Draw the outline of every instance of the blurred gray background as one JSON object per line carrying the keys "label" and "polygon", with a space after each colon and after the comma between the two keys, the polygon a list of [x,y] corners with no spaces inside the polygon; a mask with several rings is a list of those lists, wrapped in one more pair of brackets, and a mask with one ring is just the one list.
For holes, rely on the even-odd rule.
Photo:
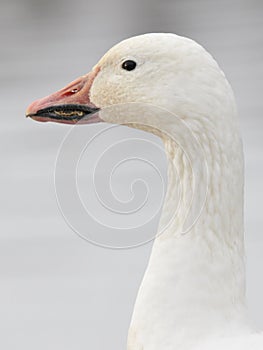
{"label": "blurred gray background", "polygon": [[[249,310],[258,327],[263,328],[263,282],[262,189],[263,161],[262,157],[263,103],[262,93],[263,69],[263,2],[259,0],[174,0],[97,1],[81,0],[70,1],[54,0],[1,0],[0,15],[0,28],[1,52],[0,57],[1,139],[1,170],[0,175],[1,193],[0,266],[0,348],[7,350],[21,349],[56,350],[106,349],[124,350],[129,323],[137,291],[150,254],[151,244],[134,249],[118,251],[100,248],[85,241],[75,234],[65,222],[57,207],[53,179],[55,160],[60,145],[70,126],[51,124],[40,124],[24,118],[25,108],[31,101],[57,90],[78,76],[88,72],[104,52],[117,42],[127,37],[146,32],[172,32],[193,38],[207,48],[217,60],[233,86],[239,107],[246,159],[246,202],[245,206],[247,266],[247,285]],[[92,126],[87,133],[88,138],[96,131],[100,130],[101,126]],[[123,134],[140,136],[139,132],[122,129]],[[156,229],[157,221],[151,225]],[[164,161],[161,170],[165,172]]]}

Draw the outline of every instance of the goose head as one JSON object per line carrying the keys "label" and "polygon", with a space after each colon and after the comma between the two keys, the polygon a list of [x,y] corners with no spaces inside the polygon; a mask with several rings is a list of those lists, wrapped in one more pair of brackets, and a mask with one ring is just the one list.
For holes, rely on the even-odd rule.
{"label": "goose head", "polygon": [[[28,107],[26,115],[38,121],[44,122],[48,121],[73,124],[78,123],[91,123],[104,121],[114,123],[130,123],[129,114],[121,122],[115,112],[116,119],[109,113],[101,113],[106,107],[131,103],[142,103],[168,110],[181,118],[190,120],[198,118],[211,118],[215,121],[233,114],[234,106],[233,94],[222,72],[213,58],[204,48],[192,40],[174,34],[160,33],[151,33],[130,38],[121,42],[109,50],[94,67],[91,72],[77,79],[59,91],[34,102]],[[161,122],[165,125],[165,119]]]}
{"label": "goose head", "polygon": [[[57,92],[34,102],[28,107],[26,115],[37,121],[45,122],[49,121],[72,124],[107,122],[115,124],[123,124],[150,132],[162,138],[168,159],[177,164],[177,169],[181,169],[186,178],[182,182],[184,186],[185,203],[190,202],[193,189],[193,177],[199,182],[200,192],[206,194],[207,181],[204,181],[206,169],[205,160],[215,183],[209,196],[213,197],[217,190],[219,179],[228,179],[227,171],[234,175],[233,167],[238,168],[236,172],[241,179],[242,158],[233,92],[223,73],[214,59],[202,46],[190,39],[173,34],[163,33],[150,33],[126,39],[110,49],[100,60],[89,73],[77,79]],[[171,188],[167,193],[173,193],[174,181],[176,171],[167,171]],[[183,154],[187,154],[188,164],[178,150],[178,144]],[[227,159],[224,171],[222,165],[222,154]],[[184,217],[188,214],[188,204],[183,207]],[[203,202],[198,194],[198,209]],[[237,159],[237,164],[229,164],[233,158]],[[211,201],[215,206],[220,206],[220,197],[218,203]],[[196,165],[196,171],[191,169]],[[169,203],[169,210],[173,207]],[[242,191],[238,188],[237,193]]]}

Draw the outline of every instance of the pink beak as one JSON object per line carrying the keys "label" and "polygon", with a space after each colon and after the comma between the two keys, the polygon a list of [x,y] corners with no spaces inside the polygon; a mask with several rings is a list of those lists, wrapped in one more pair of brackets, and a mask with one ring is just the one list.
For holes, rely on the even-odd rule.
{"label": "pink beak", "polygon": [[88,74],[77,79],[62,89],[50,95],[35,101],[27,107],[26,116],[38,121],[45,122],[49,121],[69,124],[82,123],[94,123],[102,121],[98,115],[99,108],[96,107],[90,100],[90,91],[92,84],[100,69],[97,67]]}

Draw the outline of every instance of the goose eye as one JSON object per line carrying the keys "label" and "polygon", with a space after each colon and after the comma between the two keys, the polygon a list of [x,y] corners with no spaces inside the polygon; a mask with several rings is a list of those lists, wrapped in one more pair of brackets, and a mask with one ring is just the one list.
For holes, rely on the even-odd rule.
{"label": "goose eye", "polygon": [[136,63],[135,61],[131,60],[127,60],[122,63],[122,68],[128,71],[134,70],[135,69],[137,64]]}

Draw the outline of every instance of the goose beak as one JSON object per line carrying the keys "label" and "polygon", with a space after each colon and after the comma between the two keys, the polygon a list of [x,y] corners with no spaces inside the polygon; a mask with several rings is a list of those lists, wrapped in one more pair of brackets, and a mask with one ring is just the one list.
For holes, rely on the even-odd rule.
{"label": "goose beak", "polygon": [[102,121],[98,115],[99,108],[90,101],[90,90],[93,82],[99,71],[99,67],[95,67],[91,72],[77,79],[62,89],[50,95],[35,101],[27,107],[26,116],[38,121],[45,122],[49,121],[68,124],[85,123],[96,123]]}

